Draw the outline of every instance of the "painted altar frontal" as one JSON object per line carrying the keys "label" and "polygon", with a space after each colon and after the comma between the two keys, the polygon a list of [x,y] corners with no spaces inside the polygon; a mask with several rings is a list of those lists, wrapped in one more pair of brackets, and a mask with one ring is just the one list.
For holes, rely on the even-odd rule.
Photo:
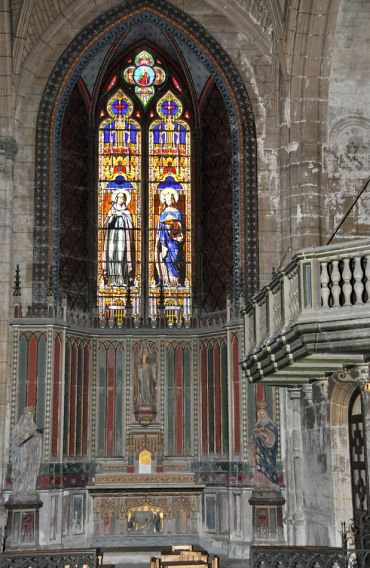
{"label": "painted altar frontal", "polygon": [[147,423],[150,410],[147,408],[144,413],[136,412],[136,418],[142,417],[146,426],[131,427],[128,440],[129,456],[127,465],[115,463],[103,463],[94,478],[94,484],[86,487],[92,500],[93,535],[92,546],[122,546],[122,537],[125,537],[125,545],[138,544],[142,539],[146,546],[152,541],[157,544],[161,541],[167,544],[169,536],[192,535],[193,539],[199,534],[201,503],[201,495],[205,486],[195,483],[195,475],[189,471],[189,465],[176,460],[171,464],[165,463],[164,454],[163,436],[157,424]]}
{"label": "painted altar frontal", "polygon": [[203,487],[195,485],[191,475],[181,474],[118,474],[104,473],[99,477],[95,486],[88,488],[92,501],[94,533],[93,540],[93,546],[115,546],[122,545],[122,536],[125,536],[125,545],[139,543],[142,539],[147,546],[151,541],[151,536],[156,544],[160,541],[167,542],[169,536],[177,535],[177,540],[180,535],[192,535],[193,540],[199,533],[199,514],[201,510],[201,495]]}

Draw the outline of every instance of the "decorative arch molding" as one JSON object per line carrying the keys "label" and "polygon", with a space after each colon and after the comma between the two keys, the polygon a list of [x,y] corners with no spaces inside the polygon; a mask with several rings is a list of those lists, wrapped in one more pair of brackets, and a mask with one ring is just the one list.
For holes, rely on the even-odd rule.
{"label": "decorative arch molding", "polygon": [[[194,19],[164,0],[126,0],[120,5],[105,12],[84,28],[69,45],[57,62],[48,80],[41,99],[36,128],[35,213],[33,264],[33,304],[44,305],[51,276],[54,296],[59,297],[58,271],[61,174],[60,158],[61,152],[60,140],[64,112],[71,92],[81,72],[98,51],[129,31],[134,26],[147,21],[158,25],[191,48],[214,79],[224,99],[231,125],[232,148],[233,225],[242,229],[233,234],[234,265],[233,292],[233,307],[237,308],[241,292],[251,296],[258,288],[257,178],[257,154],[255,124],[251,102],[239,72],[229,56],[213,37]],[[241,266],[245,267],[242,275]]]}

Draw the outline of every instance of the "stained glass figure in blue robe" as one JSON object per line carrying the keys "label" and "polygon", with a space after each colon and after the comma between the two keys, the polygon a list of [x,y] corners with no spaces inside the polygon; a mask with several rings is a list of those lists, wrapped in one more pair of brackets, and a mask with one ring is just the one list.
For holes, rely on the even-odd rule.
{"label": "stained glass figure in blue robe", "polygon": [[184,236],[185,227],[182,212],[176,207],[179,197],[178,191],[171,187],[163,188],[160,194],[160,200],[164,207],[160,214],[156,229],[155,252],[156,276],[157,284],[166,287],[184,287],[185,275],[184,248],[185,234]]}

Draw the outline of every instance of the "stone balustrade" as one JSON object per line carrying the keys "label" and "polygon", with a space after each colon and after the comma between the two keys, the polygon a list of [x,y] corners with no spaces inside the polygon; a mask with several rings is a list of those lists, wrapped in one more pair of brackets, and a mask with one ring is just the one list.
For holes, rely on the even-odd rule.
{"label": "stone balustrade", "polygon": [[309,382],[321,378],[324,372],[362,361],[370,349],[370,239],[335,245],[303,249],[296,254],[288,265],[275,274],[271,282],[249,301],[244,310],[245,336],[245,352],[242,365],[248,379],[252,382],[260,380],[273,384]]}

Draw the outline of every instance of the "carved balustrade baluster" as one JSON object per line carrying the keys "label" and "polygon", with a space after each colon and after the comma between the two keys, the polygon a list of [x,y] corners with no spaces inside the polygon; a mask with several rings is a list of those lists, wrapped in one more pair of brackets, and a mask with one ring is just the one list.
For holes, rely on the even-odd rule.
{"label": "carved balustrade baluster", "polygon": [[353,274],[355,281],[354,285],[355,297],[355,304],[357,305],[363,303],[362,299],[364,290],[363,279],[363,271],[361,263],[361,257],[355,257],[355,265]]}
{"label": "carved balustrade baluster", "polygon": [[299,311],[299,300],[298,277],[298,273],[296,269],[295,271],[288,275],[289,281],[289,297],[290,315],[290,319],[294,319],[298,315]]}
{"label": "carved balustrade baluster", "polygon": [[339,284],[341,276],[340,277],[339,265],[339,261],[337,260],[333,260],[332,263],[332,272],[331,274],[332,286],[331,290],[333,299],[333,307],[339,307],[340,305],[340,296],[341,290]]}
{"label": "carved balustrade baluster", "polygon": [[370,303],[370,256],[366,256],[366,266],[365,271],[366,281],[366,285],[367,299],[366,303]]}
{"label": "carved balustrade baluster", "polygon": [[352,274],[350,266],[350,258],[346,258],[342,260],[344,264],[343,266],[342,277],[344,282],[343,286],[344,302],[344,306],[350,306],[351,304],[351,300],[352,286],[350,282],[352,277]]}
{"label": "carved balustrade baluster", "polygon": [[279,287],[273,294],[274,297],[273,310],[274,331],[278,330],[282,325],[282,300],[281,295],[282,293],[280,285]]}
{"label": "carved balustrade baluster", "polygon": [[321,262],[321,273],[320,278],[321,290],[321,294],[322,306],[325,308],[329,307],[329,302],[330,290],[328,286],[330,279],[328,271],[328,263],[326,262]]}
{"label": "carved balustrade baluster", "polygon": [[267,308],[266,301],[262,302],[264,303],[259,304],[259,319],[258,323],[259,329],[258,337],[259,341],[263,341],[266,338],[267,334]]}

